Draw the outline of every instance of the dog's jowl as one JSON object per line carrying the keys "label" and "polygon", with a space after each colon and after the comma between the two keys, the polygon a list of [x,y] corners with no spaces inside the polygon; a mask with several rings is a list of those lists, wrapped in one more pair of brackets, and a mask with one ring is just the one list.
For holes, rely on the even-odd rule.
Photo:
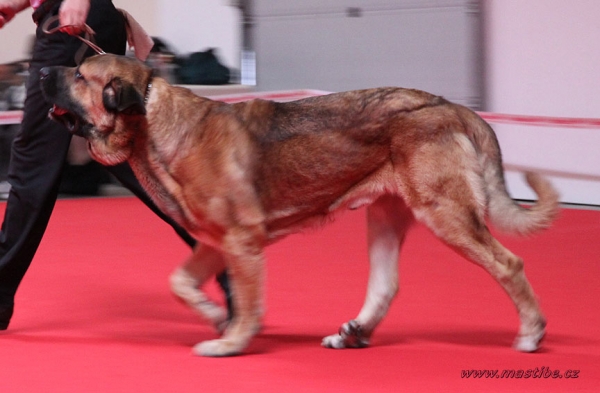
{"label": "dog's jowl", "polygon": [[[486,220],[508,233],[527,234],[549,227],[558,212],[558,197],[552,186],[538,174],[526,173],[526,180],[538,196],[538,203],[527,209],[516,204],[507,193],[498,143],[493,130],[473,111],[422,91],[394,88],[382,88],[333,94],[286,103],[255,100],[231,105],[195,96],[192,92],[154,76],[149,67],[131,58],[103,55],[88,59],[76,68],[53,67],[42,70],[42,85],[48,100],[55,105],[50,115],[65,124],[72,133],[87,137],[91,157],[107,166],[127,161],[154,202],[199,240],[200,245],[170,279],[173,291],[223,333],[221,338],[200,343],[193,350],[199,355],[224,356],[242,353],[261,326],[264,277],[264,247],[280,238],[309,226],[322,225],[337,211],[367,206],[370,275],[365,303],[355,318],[343,324],[338,333],[324,338],[321,345],[331,348],[366,347],[374,331],[386,314],[398,288],[398,253],[408,230],[415,219],[430,228],[441,241],[469,260],[485,268],[514,301],[521,323],[514,346],[521,351],[535,351],[544,335],[546,321],[524,272],[523,261],[500,244],[489,232]],[[203,283],[226,268],[232,285],[235,315],[229,322],[223,309],[210,302],[201,290]]]}

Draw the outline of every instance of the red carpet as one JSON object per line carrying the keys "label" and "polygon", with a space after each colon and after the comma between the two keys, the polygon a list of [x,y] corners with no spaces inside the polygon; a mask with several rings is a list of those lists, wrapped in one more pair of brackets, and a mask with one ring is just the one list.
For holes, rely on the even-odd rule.
{"label": "red carpet", "polygon": [[[522,355],[509,348],[517,329],[517,316],[508,298],[486,273],[455,255],[420,226],[411,232],[401,258],[401,290],[392,310],[374,337],[371,349],[334,351],[319,347],[321,338],[336,331],[340,324],[355,316],[364,298],[367,270],[364,211],[347,213],[321,231],[290,237],[268,249],[267,315],[264,329],[243,357],[214,359],[191,356],[191,345],[216,336],[200,319],[171,298],[166,277],[189,252],[175,234],[134,198],[60,200],[40,249],[17,297],[17,308],[9,330],[0,334],[0,393],[43,392],[249,392],[558,392],[597,391],[600,384],[600,279],[600,211],[566,209],[551,230],[527,239],[500,236],[504,244],[525,259],[527,275],[539,296],[550,325],[542,352]],[[476,378],[469,370],[500,370],[507,369],[530,378]],[[562,378],[548,377],[553,372],[561,373]]]}

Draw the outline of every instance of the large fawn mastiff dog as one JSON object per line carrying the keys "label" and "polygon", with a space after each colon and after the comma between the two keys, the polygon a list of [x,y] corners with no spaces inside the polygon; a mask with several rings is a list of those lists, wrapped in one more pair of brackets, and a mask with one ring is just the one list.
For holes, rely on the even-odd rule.
{"label": "large fawn mastiff dog", "polygon": [[[422,91],[393,88],[384,88],[338,93],[281,104],[258,99],[230,105],[197,96],[185,88],[171,86],[144,64],[131,58],[103,54],[88,59],[76,68],[52,67],[42,70],[42,85],[48,100],[55,105],[49,114],[75,134],[86,138],[92,158],[107,166],[128,161],[151,198],[199,241],[199,246],[170,280],[175,293],[225,332],[221,338],[196,344],[194,353],[207,356],[226,356],[241,353],[261,327],[263,289],[265,285],[264,247],[303,228],[325,224],[339,211],[367,206],[370,273],[365,303],[356,318],[342,325],[338,333],[324,338],[321,345],[331,348],[365,347],[398,290],[398,255],[407,231],[415,219],[429,227],[438,238],[466,258],[487,270],[513,300],[520,318],[520,328],[514,346],[521,351],[535,351],[544,335],[546,321],[523,270],[523,261],[500,244],[489,232],[485,217],[502,230],[525,235],[549,226],[558,212],[558,196],[550,184],[537,174],[529,173],[525,177],[540,199],[532,208],[522,208],[511,199],[506,190],[499,146],[493,130],[473,111]],[[225,269],[229,272],[235,316],[228,322],[224,310],[209,301],[200,288],[209,278]]]}

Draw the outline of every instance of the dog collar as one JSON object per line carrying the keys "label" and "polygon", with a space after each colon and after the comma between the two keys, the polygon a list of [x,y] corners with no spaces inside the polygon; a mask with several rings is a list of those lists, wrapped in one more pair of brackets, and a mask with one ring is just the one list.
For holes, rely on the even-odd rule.
{"label": "dog collar", "polygon": [[144,106],[146,106],[148,102],[149,98],[150,91],[152,87],[152,84],[154,76],[154,70],[151,70],[147,84],[144,98]]}

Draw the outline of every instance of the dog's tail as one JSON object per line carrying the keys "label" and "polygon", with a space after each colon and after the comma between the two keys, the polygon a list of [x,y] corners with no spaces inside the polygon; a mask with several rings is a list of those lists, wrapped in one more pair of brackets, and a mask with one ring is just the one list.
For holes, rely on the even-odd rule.
{"label": "dog's tail", "polygon": [[559,213],[559,194],[548,180],[537,173],[531,172],[525,172],[525,180],[537,195],[538,199],[536,203],[527,208],[521,206],[511,199],[506,187],[501,154],[498,141],[492,128],[483,119],[473,112],[467,110],[471,117],[467,123],[472,125],[471,136],[479,151],[479,156],[487,198],[487,214],[494,226],[502,231],[522,235],[526,235],[549,227]]}
{"label": "dog's tail", "polygon": [[[554,220],[558,216],[559,206],[558,201],[559,195],[549,181],[537,173],[531,172],[525,172],[525,180],[538,196],[537,202],[529,208],[522,207],[513,201],[508,194],[503,183],[499,190],[500,183],[495,185],[487,183],[488,192],[490,197],[488,208],[488,213],[491,220],[498,229],[506,232],[526,235],[549,227]],[[486,181],[494,181],[494,179],[486,179]]]}

